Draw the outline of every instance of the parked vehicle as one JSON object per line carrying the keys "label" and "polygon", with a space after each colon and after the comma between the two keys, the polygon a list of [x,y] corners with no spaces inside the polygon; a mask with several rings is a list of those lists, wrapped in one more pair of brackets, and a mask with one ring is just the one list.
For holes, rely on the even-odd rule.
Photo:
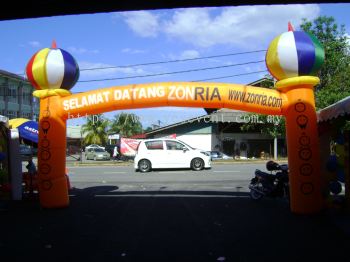
{"label": "parked vehicle", "polygon": [[33,154],[31,147],[23,144],[21,144],[20,143],[19,148],[20,155],[25,156],[32,156]]}
{"label": "parked vehicle", "polygon": [[271,171],[271,173],[267,173],[260,170],[256,169],[255,173],[255,177],[251,181],[249,187],[250,191],[250,195],[252,199],[256,200],[260,199],[265,196],[270,197],[287,197],[289,200],[289,189],[288,166],[287,164],[281,165],[273,161],[269,161],[265,164],[268,171]]}
{"label": "parked vehicle", "polygon": [[37,156],[37,148],[32,147],[28,145],[22,144],[20,144],[19,147],[20,155],[25,156]]}
{"label": "parked vehicle", "polygon": [[88,161],[90,159],[97,160],[110,160],[110,158],[111,158],[109,153],[103,149],[99,148],[89,148],[91,149],[87,149],[87,151],[85,153],[85,157]]}
{"label": "parked vehicle", "polygon": [[103,147],[99,145],[95,144],[92,144],[85,147],[85,153],[86,151],[87,150],[93,148],[99,148],[105,150],[105,147]]}
{"label": "parked vehicle", "polygon": [[227,155],[219,151],[210,151],[211,159],[211,160],[226,159],[233,159],[233,157]]}
{"label": "parked vehicle", "polygon": [[211,167],[211,159],[209,153],[203,150],[193,148],[180,140],[172,139],[166,139],[153,139],[145,140],[140,142],[137,151],[134,161],[134,166],[135,170],[139,170],[141,172],[147,172],[157,168],[190,168],[196,171]]}

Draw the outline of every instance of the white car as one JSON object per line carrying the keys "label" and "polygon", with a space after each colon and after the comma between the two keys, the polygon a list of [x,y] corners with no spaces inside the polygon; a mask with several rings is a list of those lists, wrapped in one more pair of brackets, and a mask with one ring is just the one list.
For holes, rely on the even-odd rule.
{"label": "white car", "polygon": [[211,168],[211,158],[209,153],[203,150],[195,149],[180,140],[172,139],[149,139],[140,142],[134,161],[134,166],[135,170],[139,170],[141,172],[148,172],[153,169],[162,168],[190,168],[196,171],[206,168]]}
{"label": "white car", "polygon": [[105,150],[105,147],[103,147],[99,145],[95,144],[92,144],[85,147],[85,151],[86,153],[89,149],[98,148]]}

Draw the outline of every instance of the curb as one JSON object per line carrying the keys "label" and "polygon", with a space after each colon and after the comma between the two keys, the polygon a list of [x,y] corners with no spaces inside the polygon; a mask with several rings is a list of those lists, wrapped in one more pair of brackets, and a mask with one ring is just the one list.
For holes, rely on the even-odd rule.
{"label": "curb", "polygon": [[66,162],[66,165],[67,167],[72,166],[128,166],[134,163],[131,162],[127,163],[79,163],[81,162],[77,163],[75,162],[72,163]]}
{"label": "curb", "polygon": [[258,164],[262,163],[264,164],[269,161],[275,161],[279,163],[288,163],[288,161],[287,159],[275,160],[271,159],[267,159],[265,160],[232,160],[234,161],[226,160],[222,161],[222,160],[211,161],[212,164]]}
{"label": "curb", "polygon": [[[66,166],[114,166],[128,166],[133,165],[133,162],[124,162],[110,163],[112,162],[104,163],[99,163],[101,162],[95,163],[81,163],[77,161],[78,162],[66,162]],[[223,160],[225,161],[220,160],[216,160],[211,162],[212,165],[219,165],[238,164],[265,164],[269,159],[265,160],[237,160],[231,161]],[[288,163],[288,161],[284,159],[282,160],[277,160],[278,163]]]}

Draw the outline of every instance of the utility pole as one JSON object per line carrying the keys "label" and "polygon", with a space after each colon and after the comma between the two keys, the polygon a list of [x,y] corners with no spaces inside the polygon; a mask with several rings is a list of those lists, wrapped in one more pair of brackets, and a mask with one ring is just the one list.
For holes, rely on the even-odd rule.
{"label": "utility pole", "polygon": [[[278,147],[278,142],[277,135],[275,135],[274,140],[274,159],[277,160],[278,156],[278,151],[277,153]],[[277,129],[277,126],[279,123],[278,124],[276,120],[273,124],[274,124],[276,129]],[[276,80],[277,79],[273,78],[274,87],[275,89]],[[277,133],[276,131],[275,133]]]}

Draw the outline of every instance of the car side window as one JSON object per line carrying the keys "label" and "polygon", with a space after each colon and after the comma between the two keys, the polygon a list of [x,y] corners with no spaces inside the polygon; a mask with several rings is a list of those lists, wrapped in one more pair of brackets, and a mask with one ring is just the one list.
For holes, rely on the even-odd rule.
{"label": "car side window", "polygon": [[167,150],[183,150],[183,148],[186,147],[182,144],[178,142],[174,141],[166,141],[166,144]]}
{"label": "car side window", "polygon": [[163,142],[162,140],[159,140],[155,141],[151,141],[145,142],[146,148],[149,150],[163,150]]}

